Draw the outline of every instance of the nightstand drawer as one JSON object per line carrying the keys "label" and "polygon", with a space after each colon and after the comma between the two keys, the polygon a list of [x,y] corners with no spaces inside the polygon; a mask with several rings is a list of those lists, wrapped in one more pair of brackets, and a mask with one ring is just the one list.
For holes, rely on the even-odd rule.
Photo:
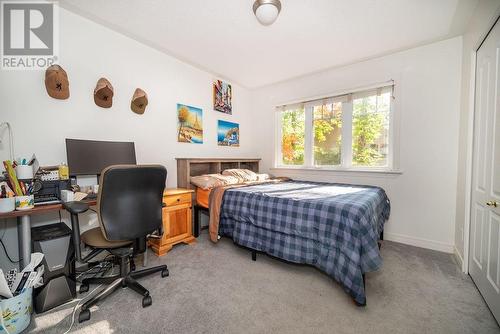
{"label": "nightstand drawer", "polygon": [[163,200],[165,204],[166,202],[167,207],[170,206],[187,203],[190,203],[192,198],[192,194],[190,193],[186,193],[184,194],[180,194],[174,195],[164,196]]}

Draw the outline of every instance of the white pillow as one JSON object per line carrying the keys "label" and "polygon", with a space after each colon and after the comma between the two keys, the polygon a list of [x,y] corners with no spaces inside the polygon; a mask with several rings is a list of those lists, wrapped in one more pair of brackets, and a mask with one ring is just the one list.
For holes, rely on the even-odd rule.
{"label": "white pillow", "polygon": [[223,176],[224,175],[232,176],[237,178],[242,182],[253,181],[257,181],[258,177],[256,173],[250,170],[246,169],[227,169],[222,172]]}

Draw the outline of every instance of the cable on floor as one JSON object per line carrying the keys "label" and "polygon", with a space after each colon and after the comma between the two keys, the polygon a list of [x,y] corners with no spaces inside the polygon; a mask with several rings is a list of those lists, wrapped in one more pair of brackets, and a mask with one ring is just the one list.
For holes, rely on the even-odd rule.
{"label": "cable on floor", "polygon": [[63,334],[66,334],[70,332],[73,326],[75,321],[75,317],[76,311],[82,302],[89,297],[99,288],[103,286],[103,283],[95,288],[87,295],[79,300],[79,301],[75,306],[72,313],[72,320],[70,326],[66,332]]}

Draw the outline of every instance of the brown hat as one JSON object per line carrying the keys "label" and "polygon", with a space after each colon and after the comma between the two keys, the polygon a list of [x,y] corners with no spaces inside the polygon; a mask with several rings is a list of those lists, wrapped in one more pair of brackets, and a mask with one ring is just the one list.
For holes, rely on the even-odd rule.
{"label": "brown hat", "polygon": [[132,96],[131,107],[132,111],[138,114],[143,114],[145,111],[146,107],[148,104],[148,99],[147,95],[142,89],[138,88],[137,88],[134,93],[133,98]]}
{"label": "brown hat", "polygon": [[69,87],[69,83],[66,71],[60,66],[58,65],[52,65],[48,67],[45,73],[45,84],[48,95],[56,99],[66,99],[70,96]]}
{"label": "brown hat", "polygon": [[109,81],[105,78],[100,78],[98,81],[94,90],[94,100],[97,105],[103,108],[110,108],[112,105],[112,100],[114,93],[113,87]]}

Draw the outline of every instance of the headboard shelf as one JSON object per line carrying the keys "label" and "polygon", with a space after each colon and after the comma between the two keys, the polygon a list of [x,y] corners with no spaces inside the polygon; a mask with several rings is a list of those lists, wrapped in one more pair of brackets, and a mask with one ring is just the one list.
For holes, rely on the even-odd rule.
{"label": "headboard shelf", "polygon": [[255,172],[259,172],[259,168],[260,158],[176,158],[177,162],[177,187],[192,189],[193,187],[190,182],[190,177],[206,174],[217,174],[226,169],[239,168],[243,168],[251,170]]}

